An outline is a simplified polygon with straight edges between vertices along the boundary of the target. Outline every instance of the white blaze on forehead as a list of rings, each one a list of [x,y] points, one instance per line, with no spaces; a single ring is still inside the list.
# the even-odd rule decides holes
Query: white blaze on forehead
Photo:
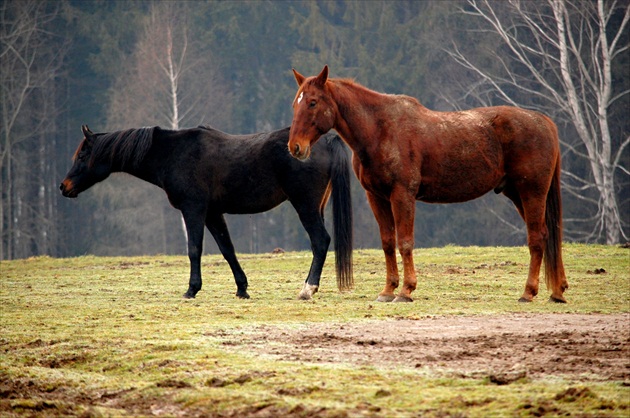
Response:
[[[304,94],[302,91],[298,97],[297,102],[299,104],[303,98],[303,94]]]

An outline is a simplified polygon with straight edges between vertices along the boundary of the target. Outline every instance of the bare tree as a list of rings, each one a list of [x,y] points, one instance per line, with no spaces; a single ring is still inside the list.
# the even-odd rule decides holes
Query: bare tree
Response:
[[[116,81],[112,90],[108,124],[144,124],[155,123],[171,129],[177,129],[202,123],[226,123],[230,116],[231,107],[230,95],[219,73],[217,59],[198,42],[194,42],[189,29],[190,10],[187,2],[157,2],[151,4],[150,12],[135,48],[127,63],[123,64],[123,72]]]
[[[26,0],[22,1],[9,1],[0,3],[0,118],[0,170],[2,174],[2,200],[0,206],[0,259],[27,256],[47,252],[47,229],[54,215],[51,200],[51,184],[45,183],[45,179],[50,177],[50,164],[45,161],[53,153],[54,145],[50,142],[51,126],[58,111],[55,105],[55,81],[58,77],[66,48],[48,29],[50,24],[59,17],[59,3]]]
[[[564,160],[572,163],[564,165],[563,180],[564,190],[583,204],[594,207],[591,219],[565,219],[567,223],[585,221],[590,227],[582,233],[572,231],[574,236],[586,241],[604,239],[607,244],[615,244],[628,237],[626,220],[620,215],[619,192],[616,180],[621,176],[623,184],[627,184],[630,167],[626,167],[630,138],[625,120],[617,123],[626,127],[613,129],[613,108],[627,110],[627,102],[630,90],[613,78],[613,66],[628,52],[630,44],[627,28],[630,17],[630,6],[627,2],[582,0],[569,2],[562,0],[492,2],[488,0],[468,0],[468,5],[461,10],[478,33],[489,34],[496,40],[491,51],[485,51],[494,61],[494,66],[480,64],[471,52],[463,50],[456,44],[447,52],[477,80],[462,87],[465,92],[464,98],[485,105],[502,103],[538,109],[552,116],[564,132]],[[574,161],[582,159],[590,169],[581,174]]]

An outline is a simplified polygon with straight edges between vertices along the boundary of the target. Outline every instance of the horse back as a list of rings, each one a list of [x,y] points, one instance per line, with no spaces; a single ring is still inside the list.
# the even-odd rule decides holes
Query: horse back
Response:
[[[556,126],[549,118],[537,112],[513,107],[501,106],[475,109],[459,112],[422,112],[413,149],[419,154],[417,158],[420,162],[420,177],[417,198],[426,202],[445,203],[466,201],[479,197],[508,180],[515,182],[520,179],[537,177],[546,178],[548,170],[552,170],[559,151]]]
[[[199,193],[205,195],[208,209],[223,213],[242,214],[263,212],[271,209],[288,199],[321,199],[330,180],[330,152],[325,141],[313,148],[313,157],[304,163],[292,158],[287,149],[289,128],[267,133],[261,133],[249,135],[231,135],[215,130],[204,128],[195,133],[199,149],[195,158],[185,158],[194,163],[186,165],[189,177],[193,179]],[[311,187],[301,187],[308,183]]]

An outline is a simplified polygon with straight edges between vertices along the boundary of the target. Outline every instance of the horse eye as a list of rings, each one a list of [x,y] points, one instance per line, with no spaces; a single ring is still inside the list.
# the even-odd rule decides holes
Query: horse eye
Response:
[[[313,100],[309,103],[309,107],[311,108],[315,107],[316,103],[316,102],[317,101]]]

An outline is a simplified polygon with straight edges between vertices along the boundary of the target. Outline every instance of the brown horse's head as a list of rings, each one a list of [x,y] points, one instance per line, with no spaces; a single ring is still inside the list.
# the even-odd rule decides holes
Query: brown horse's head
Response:
[[[305,77],[293,69],[299,88],[293,103],[294,114],[289,137],[288,147],[291,154],[297,159],[304,160],[310,156],[312,144],[316,142],[320,136],[332,129],[335,122],[336,106],[327,87],[328,69],[326,65],[318,76]]]

